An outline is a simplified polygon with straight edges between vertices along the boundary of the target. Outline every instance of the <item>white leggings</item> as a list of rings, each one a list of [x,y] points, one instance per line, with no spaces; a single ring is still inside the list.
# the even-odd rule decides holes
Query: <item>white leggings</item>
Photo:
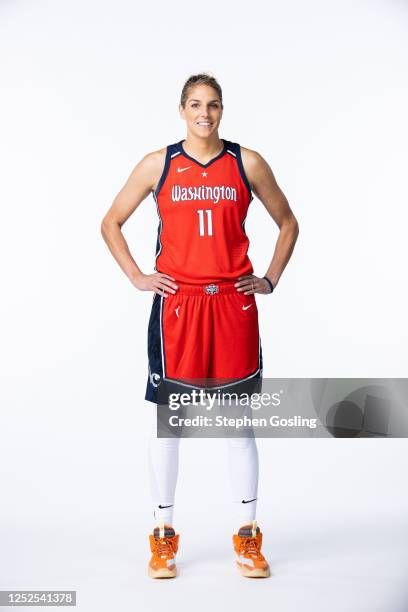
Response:
[[[156,521],[163,520],[168,525],[173,525],[173,514],[179,462],[179,450],[180,438],[156,438],[156,422],[154,422],[149,439],[148,452],[149,474],[154,516]],[[255,519],[256,511],[259,471],[258,451],[255,438],[234,438],[226,437],[231,488],[236,519],[241,525],[246,524]]]

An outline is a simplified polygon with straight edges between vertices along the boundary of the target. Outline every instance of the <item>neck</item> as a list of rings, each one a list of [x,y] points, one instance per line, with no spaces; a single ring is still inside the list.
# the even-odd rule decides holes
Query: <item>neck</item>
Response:
[[[186,138],[183,143],[183,147],[186,152],[193,157],[200,159],[210,159],[222,151],[224,144],[217,134],[215,134],[208,138],[201,138],[188,133]]]

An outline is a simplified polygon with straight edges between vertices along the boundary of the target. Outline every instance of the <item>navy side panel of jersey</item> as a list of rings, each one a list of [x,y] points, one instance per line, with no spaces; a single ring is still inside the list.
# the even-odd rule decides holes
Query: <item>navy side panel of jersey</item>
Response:
[[[146,389],[145,399],[157,404],[157,387],[163,379],[163,373],[161,347],[161,304],[160,295],[155,293],[152,306],[148,327],[148,377]]]

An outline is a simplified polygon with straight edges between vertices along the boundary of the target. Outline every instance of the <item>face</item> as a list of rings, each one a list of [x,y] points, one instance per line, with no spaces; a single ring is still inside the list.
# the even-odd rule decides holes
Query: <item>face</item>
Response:
[[[211,86],[205,85],[197,85],[189,88],[189,91],[184,109],[180,104],[179,108],[181,117],[186,120],[188,132],[200,137],[207,137],[217,131],[221,120],[222,114],[221,102],[217,93]]]

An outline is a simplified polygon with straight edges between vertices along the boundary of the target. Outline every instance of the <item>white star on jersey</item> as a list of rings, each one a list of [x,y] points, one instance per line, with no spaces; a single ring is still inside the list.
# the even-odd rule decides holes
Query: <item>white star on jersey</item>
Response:
[[[207,176],[207,173],[204,171],[203,170],[202,176],[205,177]]]

